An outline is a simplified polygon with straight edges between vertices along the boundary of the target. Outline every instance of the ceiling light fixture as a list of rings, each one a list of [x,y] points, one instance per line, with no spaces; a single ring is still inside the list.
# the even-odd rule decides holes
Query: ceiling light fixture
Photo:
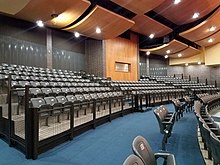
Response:
[[[147,50],[146,55],[150,55],[150,51],[148,51]]]
[[[44,27],[44,24],[42,20],[37,20],[39,21],[36,21],[37,26],[42,27]]]
[[[74,36],[77,38],[79,38],[80,34],[78,32],[74,32]]]
[[[208,41],[208,43],[212,43],[213,41],[213,39],[211,37]]]
[[[163,56],[165,57],[166,60],[168,57],[168,55]]]
[[[149,38],[153,39],[155,35],[153,33],[149,35]]]
[[[202,63],[199,61],[198,64],[199,65]]]
[[[192,17],[194,19],[198,18],[200,14],[197,12],[195,12]]]
[[[180,53],[179,52],[178,57],[182,57],[182,54]]]
[[[172,51],[169,50],[167,50],[166,53],[168,54]]]
[[[185,63],[185,66],[188,66],[188,63]]]
[[[174,0],[174,4],[179,4],[181,1],[182,0]]]
[[[96,27],[96,33],[99,34],[101,33],[101,29],[98,27]]]
[[[209,28],[209,31],[212,32],[216,30],[216,26],[213,26]]]

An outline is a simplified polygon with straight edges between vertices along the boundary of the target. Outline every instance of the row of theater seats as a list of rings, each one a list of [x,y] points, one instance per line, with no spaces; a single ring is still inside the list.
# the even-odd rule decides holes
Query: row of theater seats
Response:
[[[175,157],[173,154],[166,152],[153,152],[153,151],[148,141],[142,136],[139,136],[135,137],[132,143],[132,149],[134,154],[129,155],[125,160],[123,163],[123,165],[155,165],[157,164],[157,160],[162,159],[163,159],[163,164],[166,165],[176,165]]]
[[[108,109],[109,104],[111,104],[112,108],[117,106],[120,106],[122,103],[122,93],[118,91],[119,92],[114,92],[92,93],[88,93],[71,95],[61,96],[63,95],[57,96],[35,97],[30,99],[30,108],[38,109],[41,118],[46,118],[46,120],[45,125],[48,126],[48,118],[51,116],[57,116],[57,122],[60,122],[60,115],[64,113],[67,114],[67,119],[69,119],[69,116],[71,108],[74,107],[74,113],[75,117],[79,117],[80,115],[87,115],[87,113],[93,113],[94,103],[95,103],[96,112],[97,111]],[[103,107],[103,109],[100,108]]]
[[[208,85],[204,83],[199,83],[196,81],[189,81],[188,79],[184,79],[179,77],[167,76],[157,76],[153,77],[147,76],[142,76],[143,81],[144,80],[146,79],[151,80],[155,80],[159,82],[164,82],[165,84],[169,84],[174,86],[178,88],[178,87],[183,89],[190,90],[193,92],[200,93],[202,91],[208,91],[212,92],[215,91],[219,91],[219,88],[216,88],[215,85]]]
[[[210,115],[209,113],[212,109],[220,107],[220,94],[212,95],[202,94],[204,95],[198,95],[199,101],[196,101],[194,106],[195,110],[195,114],[197,118],[202,140],[204,143],[204,147],[208,152],[208,158],[212,160],[213,160],[213,164],[216,165],[220,164],[220,130],[219,126],[213,119]]]

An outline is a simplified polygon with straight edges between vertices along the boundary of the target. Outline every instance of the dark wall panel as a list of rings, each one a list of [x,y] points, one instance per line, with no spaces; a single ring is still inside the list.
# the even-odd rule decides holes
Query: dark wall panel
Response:
[[[45,45],[46,47],[46,29],[37,27],[36,24],[8,17],[7,17],[0,15],[0,34],[21,40],[39,44],[41,45]]]
[[[56,48],[60,49],[74,52],[82,54],[85,54],[85,42],[86,38],[82,36],[78,37],[80,38],[75,38],[74,34],[72,33],[67,32],[63,31],[53,30],[52,33],[52,39],[53,47]]]
[[[86,66],[85,64],[86,58],[84,54],[82,54],[74,52],[63,50],[55,48],[53,50],[53,58],[52,56],[53,64],[53,68],[59,69],[70,70],[76,71],[85,70]]]
[[[166,76],[167,74],[167,72],[168,60],[161,56],[152,55],[150,56],[149,57],[149,74],[155,76]]]
[[[97,40],[90,39],[86,40],[86,49],[85,47],[87,59],[88,73],[96,75],[102,77],[106,75],[104,75],[105,71],[104,64],[103,45],[103,42],[98,40]]]
[[[46,67],[46,47],[47,46],[34,43],[27,41],[21,40],[14,38],[6,36],[0,35],[0,63],[4,63],[15,64],[31,66],[42,67]]]

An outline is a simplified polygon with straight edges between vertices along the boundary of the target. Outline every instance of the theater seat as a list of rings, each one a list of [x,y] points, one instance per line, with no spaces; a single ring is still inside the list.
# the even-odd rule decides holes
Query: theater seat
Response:
[[[220,163],[220,136],[218,135],[216,135],[212,132],[210,133],[211,137],[211,145],[213,161],[213,165],[219,165]]]
[[[123,165],[144,165],[143,161],[137,156],[133,154],[132,154],[128,156],[124,162]]]
[[[134,154],[141,158],[145,165],[157,165],[157,159],[159,158],[163,158],[164,160],[164,165],[176,165],[175,159],[174,155],[166,152],[162,152],[154,153],[149,144],[145,138],[141,136],[136,136],[132,143],[132,147]]]

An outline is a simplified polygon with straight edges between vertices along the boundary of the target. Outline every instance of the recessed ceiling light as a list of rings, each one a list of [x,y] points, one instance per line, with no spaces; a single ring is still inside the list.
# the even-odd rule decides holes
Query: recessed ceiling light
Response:
[[[150,55],[150,51],[148,51],[147,50],[146,55]]]
[[[198,62],[199,66],[201,63],[202,62]]]
[[[42,20],[37,20],[39,21],[36,21],[37,26],[42,27],[44,27],[44,24]]]
[[[96,33],[99,33],[97,34],[101,33],[101,30],[98,26],[96,29]]]
[[[185,63],[185,66],[188,66],[188,63]]]
[[[77,38],[81,35],[77,32],[74,32],[74,36]]]
[[[163,56],[166,58],[168,58],[168,55]]]
[[[149,38],[153,39],[154,38],[154,34],[153,33],[149,35]]]
[[[178,57],[182,57],[182,54],[180,53],[179,52]]]
[[[213,26],[209,28],[209,31],[212,32],[216,30],[216,26]]]
[[[208,41],[208,43],[212,43],[213,41],[213,39],[211,37]]]
[[[179,4],[181,1],[182,0],[174,0],[174,4]]]
[[[167,50],[166,53],[168,54],[172,51],[169,50]]]
[[[194,19],[198,18],[200,14],[197,12],[193,14],[192,18]]]

